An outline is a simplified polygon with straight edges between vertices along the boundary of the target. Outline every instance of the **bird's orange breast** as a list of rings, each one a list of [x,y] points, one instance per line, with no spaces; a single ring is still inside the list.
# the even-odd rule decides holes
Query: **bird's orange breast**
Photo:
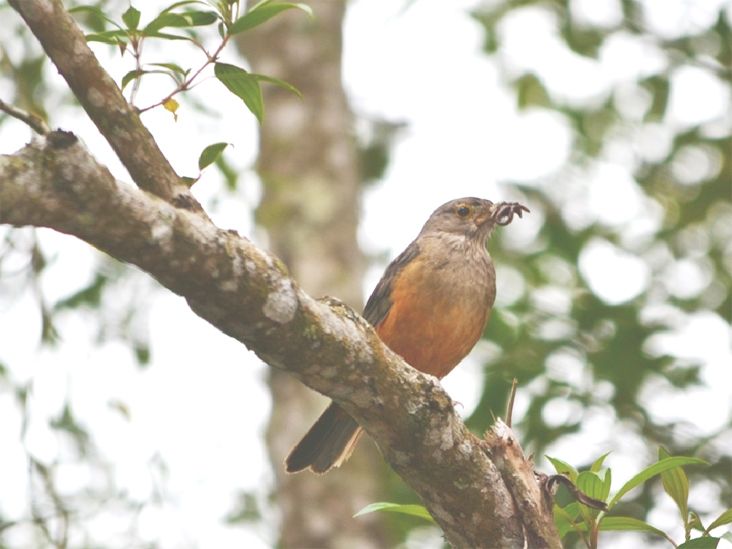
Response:
[[[393,285],[391,295],[392,304],[387,315],[376,328],[381,339],[394,351],[403,357],[414,368],[441,378],[451,371],[470,351],[480,337],[485,326],[494,295],[483,281],[469,281],[455,279],[458,274],[447,270],[431,270],[417,259],[404,268]]]

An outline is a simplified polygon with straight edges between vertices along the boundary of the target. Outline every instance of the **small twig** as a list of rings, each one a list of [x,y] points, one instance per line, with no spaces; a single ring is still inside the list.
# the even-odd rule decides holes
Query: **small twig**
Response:
[[[230,36],[226,35],[213,54],[209,54],[204,48],[201,48],[207,56],[206,61],[194,72],[182,82],[170,93],[162,99],[154,103],[143,108],[138,108],[138,113],[142,114],[147,111],[160,106],[164,104],[177,95],[182,92],[192,88],[194,84],[193,83],[203,71],[207,67],[211,64],[216,62],[221,52],[229,41]]]
[[[510,429],[512,426],[512,417],[515,398],[518,383],[516,378],[513,378],[510,392],[506,410],[506,423]]]
[[[35,114],[29,113],[19,108],[6,103],[0,99],[0,110],[13,117],[27,124],[32,130],[41,135],[47,135],[51,130],[44,120]]]
[[[138,77],[134,79],[131,92],[130,93],[130,104],[134,106],[135,99],[139,90],[141,81],[142,68],[141,57],[142,52],[141,50],[143,41],[136,39],[131,42],[133,47],[132,52],[135,62],[135,70],[137,71]]]

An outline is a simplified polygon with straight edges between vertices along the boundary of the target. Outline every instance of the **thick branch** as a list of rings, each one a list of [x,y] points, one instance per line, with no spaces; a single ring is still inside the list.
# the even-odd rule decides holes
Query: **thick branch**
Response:
[[[387,461],[422,498],[452,544],[459,547],[524,547],[526,504],[516,505],[506,481],[506,470],[494,464],[478,439],[468,432],[436,379],[412,369],[381,343],[372,328],[358,315],[337,301],[316,301],[300,290],[280,262],[234,232],[219,229],[208,220],[119,182],[70,135],[55,131],[48,138],[26,147],[16,155],[0,157],[0,223],[49,227],[78,237],[122,261],[135,264],[155,277],[161,284],[185,298],[196,313],[255,352],[271,366],[287,370],[310,387],[335,399],[364,426],[380,447]],[[552,537],[532,546],[558,547],[554,531]],[[532,507],[542,509],[540,501]]]
[[[137,113],[129,104],[114,81],[102,67],[88,46],[83,34],[73,19],[64,8],[61,0],[10,0],[10,4],[21,15],[102,135],[106,138],[135,182],[143,189],[177,205],[201,212],[201,207],[182,182],[158,147],[153,137],[141,121]]]
[[[492,462],[496,464],[513,499],[522,524],[524,528],[528,548],[559,547],[559,541],[554,546],[551,541],[556,540],[556,532],[551,505],[551,495],[541,489],[536,479],[532,462],[524,457],[521,447],[513,431],[500,418],[486,434],[483,445]]]

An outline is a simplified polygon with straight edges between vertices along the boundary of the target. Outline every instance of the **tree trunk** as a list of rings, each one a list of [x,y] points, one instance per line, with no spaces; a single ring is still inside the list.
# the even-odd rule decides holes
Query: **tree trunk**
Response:
[[[361,284],[364,261],[356,239],[359,203],[359,172],[352,130],[353,120],[341,82],[341,29],[346,2],[325,0],[310,2],[316,17],[311,22],[296,12],[277,17],[239,41],[255,72],[273,75],[295,85],[304,94],[302,99],[270,85],[265,88],[266,115],[262,124],[258,170],[264,186],[264,196],[256,217],[267,230],[274,250],[309,294],[335,296],[359,310],[361,303]],[[292,476],[284,474],[283,459],[328,402],[285,373],[273,370],[269,376],[274,406],[266,437],[277,481],[277,499],[282,512],[281,543],[283,547],[384,547],[389,542],[381,516],[352,519],[352,515],[365,505],[377,500],[385,465],[370,440],[364,439],[352,460],[342,468],[320,478],[308,472]]]

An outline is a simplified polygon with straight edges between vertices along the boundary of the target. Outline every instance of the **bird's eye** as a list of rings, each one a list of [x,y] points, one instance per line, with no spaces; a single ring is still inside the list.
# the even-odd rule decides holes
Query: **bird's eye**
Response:
[[[456,211],[458,215],[462,218],[464,218],[468,216],[470,212],[470,208],[466,206],[460,206]]]

